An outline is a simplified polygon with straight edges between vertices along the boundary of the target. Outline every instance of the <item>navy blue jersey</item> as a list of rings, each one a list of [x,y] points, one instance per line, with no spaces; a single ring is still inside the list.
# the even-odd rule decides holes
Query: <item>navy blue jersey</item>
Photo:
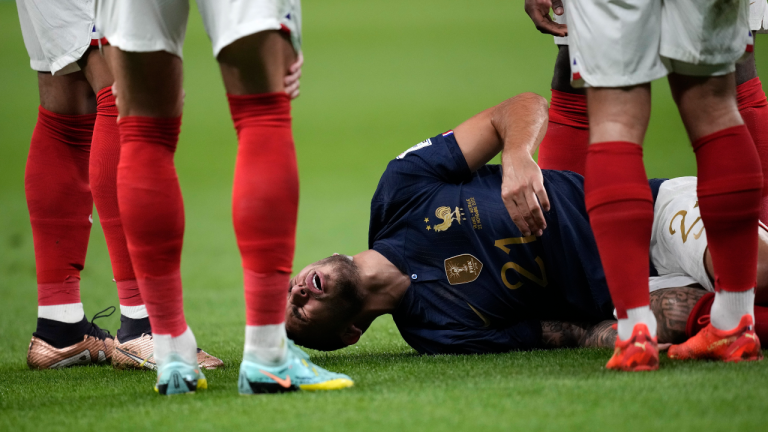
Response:
[[[372,200],[368,247],[380,253],[411,278],[412,283],[392,316],[405,341],[422,354],[499,352],[533,348],[539,345],[541,333],[540,321],[548,319],[598,322],[612,317],[613,308],[584,203],[583,177],[573,172],[543,170],[544,183],[552,208],[545,214],[547,226],[542,237],[523,236],[511,220],[500,196],[502,178],[500,165],[487,165],[472,174],[451,131],[419,143],[388,164]]]

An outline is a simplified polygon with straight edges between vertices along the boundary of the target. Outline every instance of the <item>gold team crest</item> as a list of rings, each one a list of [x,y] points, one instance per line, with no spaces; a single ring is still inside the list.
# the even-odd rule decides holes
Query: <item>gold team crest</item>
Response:
[[[444,261],[445,270],[448,280],[451,285],[463,284],[475,281],[479,276],[483,267],[483,264],[471,254],[463,254],[449,258]]]
[[[447,206],[442,206],[437,208],[434,215],[443,221],[441,224],[436,224],[432,227],[427,225],[426,229],[429,230],[433,228],[435,232],[445,231],[452,226],[453,221],[457,221],[460,225],[462,220],[466,220],[462,211],[457,205],[453,211]],[[429,223],[429,219],[425,218],[424,222]]]

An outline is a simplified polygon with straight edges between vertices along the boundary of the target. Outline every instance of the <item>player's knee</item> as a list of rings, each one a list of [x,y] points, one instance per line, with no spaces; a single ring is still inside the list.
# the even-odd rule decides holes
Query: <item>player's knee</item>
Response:
[[[297,56],[289,39],[279,31],[262,31],[239,39],[222,49],[217,57],[226,89],[229,94],[241,95],[279,92],[284,90],[284,77],[289,66],[296,60]]]
[[[96,112],[96,102],[95,95],[83,72],[76,72],[64,75],[55,75],[45,72],[38,72],[38,86],[41,106],[52,113],[64,115],[79,115],[90,114]]]

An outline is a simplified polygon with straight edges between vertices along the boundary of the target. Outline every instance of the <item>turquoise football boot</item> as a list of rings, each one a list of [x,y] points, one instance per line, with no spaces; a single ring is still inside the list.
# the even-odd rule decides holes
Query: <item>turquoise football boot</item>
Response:
[[[307,391],[336,390],[353,386],[353,381],[346,375],[331,372],[312,363],[308,355],[296,346],[292,341],[288,340],[288,351],[285,363],[278,366],[266,366],[251,360],[245,359],[241,362],[238,384],[238,390],[241,395],[248,395],[266,393],[277,393],[303,390]]]
[[[162,395],[167,395],[193,393],[197,390],[207,389],[207,380],[197,364],[187,364],[178,354],[170,354],[168,360],[163,364],[158,366],[158,376],[155,391]]]

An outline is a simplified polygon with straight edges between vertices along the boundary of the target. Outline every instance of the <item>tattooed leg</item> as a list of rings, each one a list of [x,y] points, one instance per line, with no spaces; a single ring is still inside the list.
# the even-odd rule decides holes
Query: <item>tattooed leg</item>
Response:
[[[659,343],[681,343],[687,340],[685,332],[688,318],[694,306],[702,296],[708,292],[703,289],[692,287],[680,287],[678,288],[670,288],[658,290],[650,293],[650,306],[657,320],[657,335]]]
[[[607,320],[594,325],[581,323],[550,321],[542,321],[542,343],[544,347],[549,348],[597,347],[604,347],[611,348],[615,345],[616,332],[611,326],[617,322],[613,320]]]

